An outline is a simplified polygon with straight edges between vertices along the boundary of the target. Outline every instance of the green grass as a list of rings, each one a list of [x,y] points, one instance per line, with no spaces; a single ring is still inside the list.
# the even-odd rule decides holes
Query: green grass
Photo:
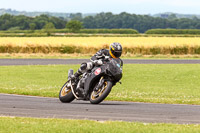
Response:
[[[182,104],[196,104],[200,105],[200,65],[196,64],[156,65],[132,64],[125,64],[123,70],[123,74],[122,85],[118,84],[113,88],[111,93],[106,100],[130,101],[139,102],[165,103]],[[80,65],[49,65],[47,66],[0,66],[0,93],[20,94],[27,95],[31,95],[51,97],[58,97],[59,90],[67,79],[67,74],[69,69],[72,68],[76,71]]]
[[[170,132],[177,133],[196,133],[200,132],[200,125],[190,124],[183,125],[177,124],[154,124],[129,122],[109,121],[103,121],[97,122],[99,121],[81,120],[75,120],[53,119],[47,119],[31,118],[9,117],[0,117],[0,133],[27,133],[27,132],[31,133],[35,132],[40,133],[48,132],[49,133],[98,133],[104,133],[108,132],[111,133],[172,133]]]

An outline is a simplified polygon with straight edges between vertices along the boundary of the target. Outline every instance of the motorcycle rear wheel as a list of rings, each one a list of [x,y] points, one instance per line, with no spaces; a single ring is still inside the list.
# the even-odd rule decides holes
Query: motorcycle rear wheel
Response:
[[[96,91],[94,89],[91,93],[90,98],[90,103],[94,104],[98,104],[104,100],[108,95],[110,92],[112,88],[112,82],[110,81],[104,81],[103,86]]]

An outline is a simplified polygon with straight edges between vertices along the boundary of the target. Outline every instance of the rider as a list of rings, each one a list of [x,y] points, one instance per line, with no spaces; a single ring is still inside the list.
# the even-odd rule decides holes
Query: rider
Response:
[[[110,56],[108,57],[116,59],[117,62],[123,66],[123,62],[119,57],[121,56],[122,52],[122,47],[120,43],[115,42],[115,43],[110,44],[109,50],[107,49],[102,49],[98,51],[95,55],[91,57],[91,62],[83,63],[81,65],[77,72],[73,75],[72,74],[71,79],[79,79],[77,78],[85,72],[92,69],[95,66],[102,65],[103,63],[103,61],[101,59],[105,58],[105,56]],[[80,95],[84,96],[84,91],[83,87],[80,82],[78,86],[77,84],[77,90]]]

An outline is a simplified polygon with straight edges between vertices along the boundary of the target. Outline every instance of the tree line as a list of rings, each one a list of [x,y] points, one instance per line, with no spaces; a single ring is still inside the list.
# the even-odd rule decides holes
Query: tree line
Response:
[[[60,18],[54,17],[50,17],[46,15],[42,15],[35,17],[28,17],[23,15],[15,16],[7,14],[0,16],[0,30],[18,30],[38,29],[43,29],[46,24],[51,22],[56,27],[54,28],[60,29],[65,28],[66,22],[66,21]]]
[[[71,20],[67,20],[61,17],[55,17],[44,15],[42,15],[34,17],[28,17],[23,15],[15,16],[7,14],[0,16],[0,30],[33,30],[46,28],[45,27],[46,24],[50,24],[57,29],[61,29],[68,28],[66,23],[71,23],[72,20],[76,20],[80,22],[79,24],[80,28],[93,29],[135,29],[141,33],[143,33],[148,30],[151,29],[164,29],[168,28],[177,29],[200,29],[200,20],[196,16],[192,19],[184,18],[176,18],[176,16],[172,15],[166,19],[164,18],[154,17],[146,15],[142,15],[130,14],[125,12],[118,14],[114,14],[107,12],[109,13],[100,13],[94,16],[92,16],[82,17],[82,13],[74,14],[71,16]],[[76,27],[76,25],[70,24]]]

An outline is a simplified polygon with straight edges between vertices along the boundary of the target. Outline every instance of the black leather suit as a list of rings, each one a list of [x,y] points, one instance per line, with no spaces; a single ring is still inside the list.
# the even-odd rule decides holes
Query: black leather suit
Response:
[[[99,50],[94,56],[92,56],[90,60],[92,61],[90,62],[86,62],[81,64],[81,66],[78,70],[78,73],[82,74],[83,73],[86,71],[90,70],[94,67],[94,63],[93,62],[97,60],[99,60],[105,57],[106,56],[110,56],[111,58],[113,57],[109,54],[109,50],[105,49],[103,49]],[[123,66],[123,61],[119,58],[115,58],[116,61],[122,66]]]

